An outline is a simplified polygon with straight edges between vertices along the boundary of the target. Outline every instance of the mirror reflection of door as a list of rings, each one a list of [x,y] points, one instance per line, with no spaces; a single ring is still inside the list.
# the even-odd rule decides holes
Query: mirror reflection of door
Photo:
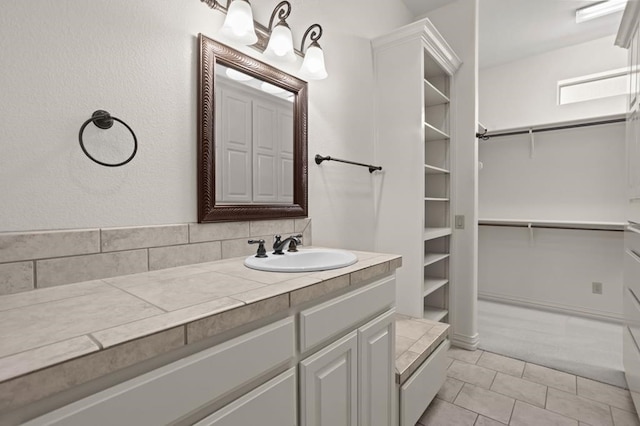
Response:
[[[285,90],[222,65],[216,64],[215,134],[216,204],[293,204],[293,146],[294,132],[293,109],[294,94]]]

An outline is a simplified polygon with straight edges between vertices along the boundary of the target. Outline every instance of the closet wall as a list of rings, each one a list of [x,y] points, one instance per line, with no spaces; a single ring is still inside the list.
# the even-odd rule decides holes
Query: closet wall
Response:
[[[483,225],[479,227],[478,297],[511,302],[618,320],[622,312],[622,232],[605,230],[552,229],[536,227],[536,221],[567,222],[563,227],[601,227],[601,223],[624,223],[625,196],[624,123],[533,134],[533,146],[529,135],[502,137],[479,142],[479,158],[483,165],[479,173],[479,220],[519,220],[525,227],[504,227]],[[623,113],[626,101],[622,96],[557,106],[557,81],[625,67],[627,52],[614,46],[612,36],[503,65],[480,70],[479,120],[492,131],[580,120],[591,120]],[[602,283],[602,294],[593,294],[593,283]]]

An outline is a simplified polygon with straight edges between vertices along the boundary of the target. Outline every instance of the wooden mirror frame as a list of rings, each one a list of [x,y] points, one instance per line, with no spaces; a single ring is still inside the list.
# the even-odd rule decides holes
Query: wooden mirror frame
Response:
[[[307,217],[308,189],[307,137],[307,83],[299,79],[205,36],[199,33],[198,112],[198,223],[303,217]],[[293,103],[294,117],[293,160],[293,204],[226,204],[216,205],[215,182],[215,66],[217,62],[294,93],[295,99]]]

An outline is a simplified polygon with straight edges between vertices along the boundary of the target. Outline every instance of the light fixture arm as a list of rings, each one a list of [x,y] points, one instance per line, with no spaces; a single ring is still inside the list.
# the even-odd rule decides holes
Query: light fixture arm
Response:
[[[310,45],[314,44],[318,45],[317,41],[321,38],[323,32],[322,27],[318,24],[313,24],[306,30],[303,36],[301,44],[300,51],[304,53],[304,45],[308,35],[312,42]]]
[[[223,6],[219,1],[215,0],[200,0],[212,9],[215,10],[219,10],[225,13],[226,14],[228,10],[229,6],[229,4],[234,0],[227,0],[227,2],[226,6]]]
[[[284,25],[288,27],[285,20],[290,15],[291,11],[291,5],[288,1],[284,0],[279,3],[274,9],[271,15],[268,27],[269,34],[273,29],[273,24],[277,11],[278,13],[278,17],[279,21],[278,21],[277,25]]]

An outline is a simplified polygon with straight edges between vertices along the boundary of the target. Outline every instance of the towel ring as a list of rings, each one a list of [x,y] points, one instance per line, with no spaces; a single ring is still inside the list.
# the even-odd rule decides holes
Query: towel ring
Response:
[[[101,110],[96,110],[92,115],[92,117],[85,121],[81,127],[79,133],[79,141],[82,151],[93,161],[98,164],[108,167],[117,167],[125,165],[133,159],[137,152],[138,145],[136,136],[133,130],[125,122],[118,118],[110,115],[107,111]],[[114,120],[119,122],[127,128],[133,137],[134,147],[132,154],[124,161],[120,163],[106,163],[96,159],[85,148],[83,140],[83,133],[87,125],[92,121],[99,129],[108,129],[112,127]]]

